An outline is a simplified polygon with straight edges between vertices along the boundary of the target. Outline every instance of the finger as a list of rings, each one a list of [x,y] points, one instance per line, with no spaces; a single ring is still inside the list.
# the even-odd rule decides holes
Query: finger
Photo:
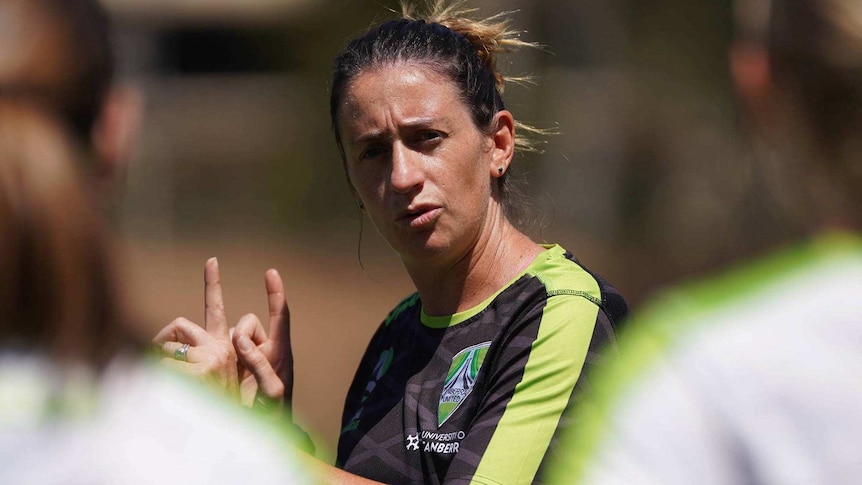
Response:
[[[167,342],[173,342],[188,343],[194,346],[199,346],[211,338],[205,330],[198,325],[182,317],[174,320],[161,330],[153,339],[153,343],[157,345],[161,345]]]
[[[269,311],[270,315],[269,328],[269,334],[271,339],[278,342],[287,341],[289,342],[290,320],[289,308],[286,301],[283,282],[277,270],[271,269],[265,273],[265,281],[268,298]]]
[[[262,325],[259,318],[253,314],[245,314],[238,322],[234,328],[231,336],[235,346],[238,337],[242,335],[253,341],[256,345],[260,345],[266,342],[267,338],[267,334]]]
[[[161,351],[167,356],[176,360],[183,361],[191,363],[195,363],[199,362],[198,352],[195,347],[190,345],[185,352],[185,359],[177,359],[175,356],[176,351],[182,348],[185,344],[178,342],[166,342],[161,345]]]
[[[237,361],[238,372],[241,378],[240,385],[240,393],[241,403],[248,407],[252,406],[255,398],[258,394],[258,386],[255,375],[245,366],[240,356],[240,351],[237,347],[236,341],[240,338],[249,339],[257,345],[267,343],[265,331],[258,317],[253,314],[248,314],[243,316],[234,328],[231,337],[238,358]],[[275,366],[275,362],[270,359],[270,365]]]
[[[235,343],[238,355],[244,366],[253,374],[258,385],[259,392],[272,399],[282,402],[284,394],[284,385],[269,362],[266,357],[254,343],[246,335],[237,335]]]
[[[229,333],[227,321],[225,313],[220,278],[220,273],[217,258],[213,257],[208,260],[205,265],[205,330],[212,335],[228,337]]]

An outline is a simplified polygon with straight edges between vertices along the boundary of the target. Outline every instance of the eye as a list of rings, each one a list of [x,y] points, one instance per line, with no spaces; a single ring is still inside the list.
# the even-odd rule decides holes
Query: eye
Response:
[[[411,143],[415,149],[422,151],[433,150],[447,137],[446,133],[437,130],[429,129],[423,129],[415,132],[412,138],[412,142]]]
[[[372,160],[380,157],[385,155],[388,149],[383,145],[375,144],[371,145],[361,152],[359,158],[361,160]]]
[[[443,133],[435,130],[425,130],[418,133],[417,136],[418,140],[422,142],[433,141],[438,140],[444,138]]]

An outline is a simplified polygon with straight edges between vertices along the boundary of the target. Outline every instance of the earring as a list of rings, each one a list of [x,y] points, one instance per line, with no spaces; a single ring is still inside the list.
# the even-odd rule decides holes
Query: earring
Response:
[[[498,167],[498,172],[501,176],[504,172],[504,168],[502,167]]]

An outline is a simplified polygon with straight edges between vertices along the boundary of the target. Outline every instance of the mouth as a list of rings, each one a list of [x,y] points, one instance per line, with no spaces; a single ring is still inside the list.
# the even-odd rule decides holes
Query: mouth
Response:
[[[440,206],[422,206],[410,207],[396,220],[400,223],[408,226],[412,229],[422,229],[430,227],[439,217],[443,210]]]

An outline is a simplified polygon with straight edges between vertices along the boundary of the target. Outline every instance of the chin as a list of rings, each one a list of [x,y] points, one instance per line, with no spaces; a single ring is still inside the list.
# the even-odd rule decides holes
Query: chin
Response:
[[[437,259],[449,253],[452,247],[450,243],[442,238],[437,237],[432,231],[425,235],[416,235],[407,239],[399,239],[396,244],[389,244],[400,256],[402,260],[412,260],[417,261]]]

